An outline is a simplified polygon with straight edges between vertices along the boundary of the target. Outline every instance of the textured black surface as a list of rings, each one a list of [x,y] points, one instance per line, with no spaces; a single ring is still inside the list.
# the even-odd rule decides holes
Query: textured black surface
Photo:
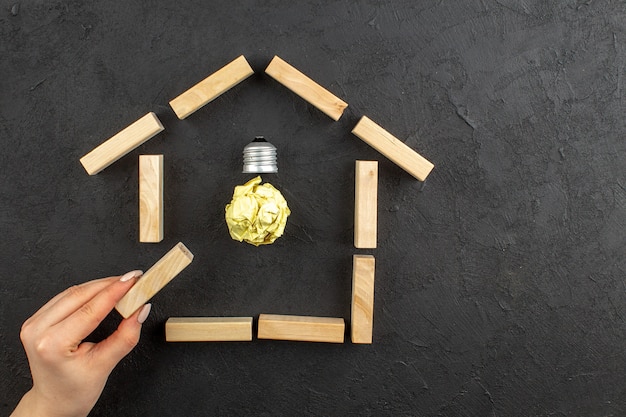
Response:
[[[626,210],[625,120],[626,6],[623,1],[408,1],[266,1],[0,2],[0,256],[0,414],[7,415],[30,385],[29,369],[18,338],[20,324],[48,299],[71,284],[149,266],[180,239],[197,255],[193,264],[157,296],[138,348],[116,368],[92,416],[211,415],[621,416],[626,414],[625,234]],[[242,344],[165,344],[163,326],[168,316],[279,313],[349,317],[351,257],[355,252],[377,256],[374,344],[369,346],[256,341]],[[263,135],[278,147],[280,174],[264,177],[283,191],[292,209],[285,236],[270,247],[257,248],[230,240],[222,218],[234,186],[250,178],[240,173],[242,148],[256,135]],[[157,245],[137,243],[137,158],[140,153],[164,153],[166,174],[166,239]],[[354,159],[380,160],[379,249],[356,252],[352,245]],[[156,111],[167,130],[95,177],[88,176],[78,161],[83,154],[149,111]],[[167,101],[243,53],[258,73],[184,121],[177,120]],[[425,187],[349,133],[364,113],[436,164]],[[340,121],[335,122],[262,73],[275,53],[348,102],[350,106]],[[94,337],[105,336],[120,320],[114,312]]]

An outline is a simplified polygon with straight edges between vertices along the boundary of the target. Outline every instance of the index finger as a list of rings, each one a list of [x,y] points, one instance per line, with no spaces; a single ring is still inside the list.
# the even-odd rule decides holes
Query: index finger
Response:
[[[105,317],[109,314],[116,304],[134,284],[134,280],[125,281],[117,280],[106,287],[66,318],[54,326],[58,330],[58,334],[64,335],[64,339],[69,342],[71,348],[76,348],[81,342],[85,338],[96,329]]]
[[[90,281],[70,287],[55,296],[46,303],[29,318],[26,323],[36,320],[41,320],[43,325],[48,327],[55,324],[66,317],[78,307],[72,308],[72,304],[82,305],[90,299],[97,293],[116,280],[120,277],[108,277]]]

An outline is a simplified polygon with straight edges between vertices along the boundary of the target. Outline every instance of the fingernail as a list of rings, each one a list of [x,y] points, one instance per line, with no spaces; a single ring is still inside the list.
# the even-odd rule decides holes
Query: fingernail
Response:
[[[144,305],[139,314],[137,318],[137,321],[141,324],[143,324],[146,320],[151,310],[151,304],[148,304]]]
[[[138,270],[133,270],[135,271],[131,271],[123,275],[120,279],[121,282],[126,282],[134,278],[141,276],[143,273],[142,271]]]

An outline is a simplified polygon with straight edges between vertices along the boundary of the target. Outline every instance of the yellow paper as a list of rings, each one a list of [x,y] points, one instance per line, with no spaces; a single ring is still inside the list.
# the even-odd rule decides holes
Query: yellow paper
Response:
[[[232,200],[225,208],[225,216],[229,231],[232,239],[249,243],[258,246],[264,244],[270,244],[283,234],[286,224],[287,218],[291,213],[286,201],[280,191],[268,183],[261,185],[262,180],[259,175],[243,185],[235,187]]]

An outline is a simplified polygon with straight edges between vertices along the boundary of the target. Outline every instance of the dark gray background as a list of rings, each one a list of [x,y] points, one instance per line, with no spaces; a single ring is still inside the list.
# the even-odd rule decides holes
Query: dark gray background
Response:
[[[626,152],[626,4],[622,1],[293,1],[21,1],[19,9],[2,0],[0,10],[0,277],[0,414],[7,415],[30,385],[30,372],[18,338],[21,323],[50,298],[72,284],[149,266],[180,240],[196,255],[193,264],[157,296],[138,348],[116,368],[92,416],[184,415],[605,416],[626,415],[626,299],[625,294]],[[352,253],[373,253],[377,261],[373,346],[260,341],[220,344],[165,344],[164,323],[169,316],[252,315],[278,313],[345,317],[349,324]],[[293,212],[284,236],[271,246],[258,248],[230,240],[222,216],[234,186],[251,178],[240,173],[242,148],[256,135],[264,135],[278,147],[280,174],[263,177],[283,191]],[[138,244],[137,157],[144,152],[165,154],[166,239],[160,244]],[[379,159],[379,248],[358,252],[352,247],[354,159]],[[257,71],[254,76],[181,122],[167,105],[172,98],[243,53]],[[166,130],[95,177],[87,176],[78,158],[149,111],[157,112]],[[349,133],[364,113],[437,165],[424,186]],[[337,123],[262,73],[275,53],[348,102],[350,107]],[[113,312],[93,338],[102,338],[118,324],[119,316]]]

